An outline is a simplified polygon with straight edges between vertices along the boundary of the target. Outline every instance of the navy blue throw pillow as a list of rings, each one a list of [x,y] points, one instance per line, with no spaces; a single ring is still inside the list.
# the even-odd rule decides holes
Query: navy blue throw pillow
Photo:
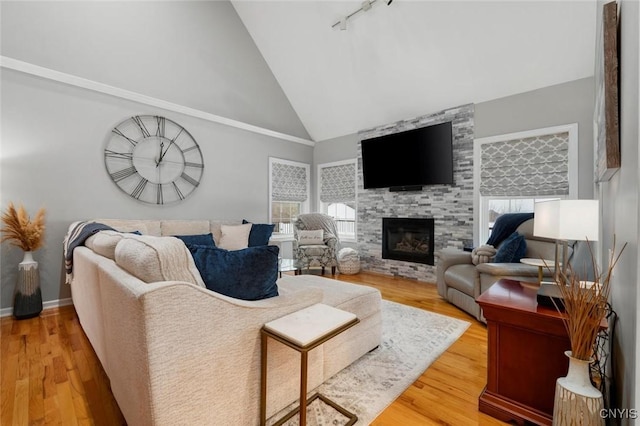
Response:
[[[234,298],[246,300],[259,300],[278,296],[278,290],[276,282],[278,278],[278,258],[279,250],[278,246],[267,246],[249,247],[245,249],[230,251],[214,247],[198,245],[187,245],[192,254],[195,263],[207,288],[213,291]]]
[[[252,225],[250,232],[248,244],[250,247],[267,245],[272,234],[274,230],[274,224],[256,224],[252,223]],[[251,223],[243,219],[243,224]]]
[[[175,235],[175,237],[180,239],[187,245],[200,245],[204,246],[215,247],[215,243],[211,232],[210,234],[188,235]]]
[[[514,231],[507,239],[505,239],[499,247],[493,261],[497,263],[516,263],[520,261],[520,259],[524,257],[526,250],[526,242],[524,236]]]

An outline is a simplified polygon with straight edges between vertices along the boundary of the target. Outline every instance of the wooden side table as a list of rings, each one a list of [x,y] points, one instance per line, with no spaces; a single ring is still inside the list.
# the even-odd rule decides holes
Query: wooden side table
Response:
[[[316,393],[307,400],[307,382],[308,352],[360,322],[354,314],[323,304],[316,304],[299,311],[290,314],[265,324],[261,330],[261,383],[260,422],[261,426],[266,425],[267,369],[267,343],[268,337],[276,340],[299,352],[301,356],[300,389],[300,405],[274,424],[274,426],[281,425],[299,412],[299,426],[306,426],[306,409],[309,404],[318,398],[338,411],[350,420],[346,425],[352,425],[358,420],[357,416],[323,395]]]
[[[500,280],[494,284],[477,299],[487,320],[488,340],[488,355],[487,384],[479,398],[479,410],[503,421],[521,424],[552,425],[552,420],[556,378],[566,376],[568,368],[568,359],[563,352],[572,348],[562,319],[562,315],[552,308],[538,306],[536,299],[536,289],[521,285],[518,281]]]

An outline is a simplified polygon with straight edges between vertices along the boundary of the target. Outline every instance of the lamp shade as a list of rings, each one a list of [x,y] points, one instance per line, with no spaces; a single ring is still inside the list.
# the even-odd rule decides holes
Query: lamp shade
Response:
[[[599,234],[599,204],[598,200],[554,200],[535,203],[534,209],[534,235],[542,237],[563,240],[587,240],[594,241],[598,240]]]

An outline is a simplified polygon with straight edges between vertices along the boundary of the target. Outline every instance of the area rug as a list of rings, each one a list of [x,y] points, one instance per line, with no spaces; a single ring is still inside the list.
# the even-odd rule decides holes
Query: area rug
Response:
[[[471,326],[469,322],[384,300],[382,306],[382,343],[380,347],[367,354],[331,378],[319,387],[318,391],[357,415],[358,419],[357,425],[368,425],[414,382],[452,344]],[[346,425],[347,419],[339,413],[319,400],[315,400],[310,406],[307,413],[307,424],[311,426]],[[297,406],[296,402],[268,420],[267,424],[270,425]],[[298,424],[297,415],[284,424],[294,426]]]

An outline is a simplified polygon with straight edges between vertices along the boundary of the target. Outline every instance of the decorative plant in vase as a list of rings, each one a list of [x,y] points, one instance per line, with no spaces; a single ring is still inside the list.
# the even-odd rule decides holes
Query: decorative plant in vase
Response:
[[[566,271],[562,271],[557,267],[558,272],[555,279],[561,295],[565,314],[563,321],[567,330],[571,345],[571,351],[564,352],[569,358],[569,370],[567,376],[557,379],[555,398],[553,425],[604,425],[604,421],[600,414],[603,404],[602,394],[590,381],[589,366],[594,360],[594,349],[597,337],[609,310],[608,302],[610,290],[610,281],[613,270],[626,246],[625,244],[617,255],[615,249],[615,236],[607,271],[603,273],[599,270],[590,243],[586,241],[590,251],[594,282],[582,280],[580,271],[576,271],[569,265]],[[582,276],[589,276],[585,270]],[[556,305],[557,310],[562,311],[561,307]]]
[[[8,241],[13,245],[21,248],[24,252],[24,258],[19,265],[13,310],[15,318],[24,319],[36,316],[42,311],[42,299],[39,281],[38,263],[33,258],[33,252],[40,248],[44,244],[45,221],[45,209],[41,207],[32,221],[22,204],[17,210],[13,203],[9,203],[7,210],[3,213],[1,219],[4,226],[0,230],[3,235],[0,242]]]

